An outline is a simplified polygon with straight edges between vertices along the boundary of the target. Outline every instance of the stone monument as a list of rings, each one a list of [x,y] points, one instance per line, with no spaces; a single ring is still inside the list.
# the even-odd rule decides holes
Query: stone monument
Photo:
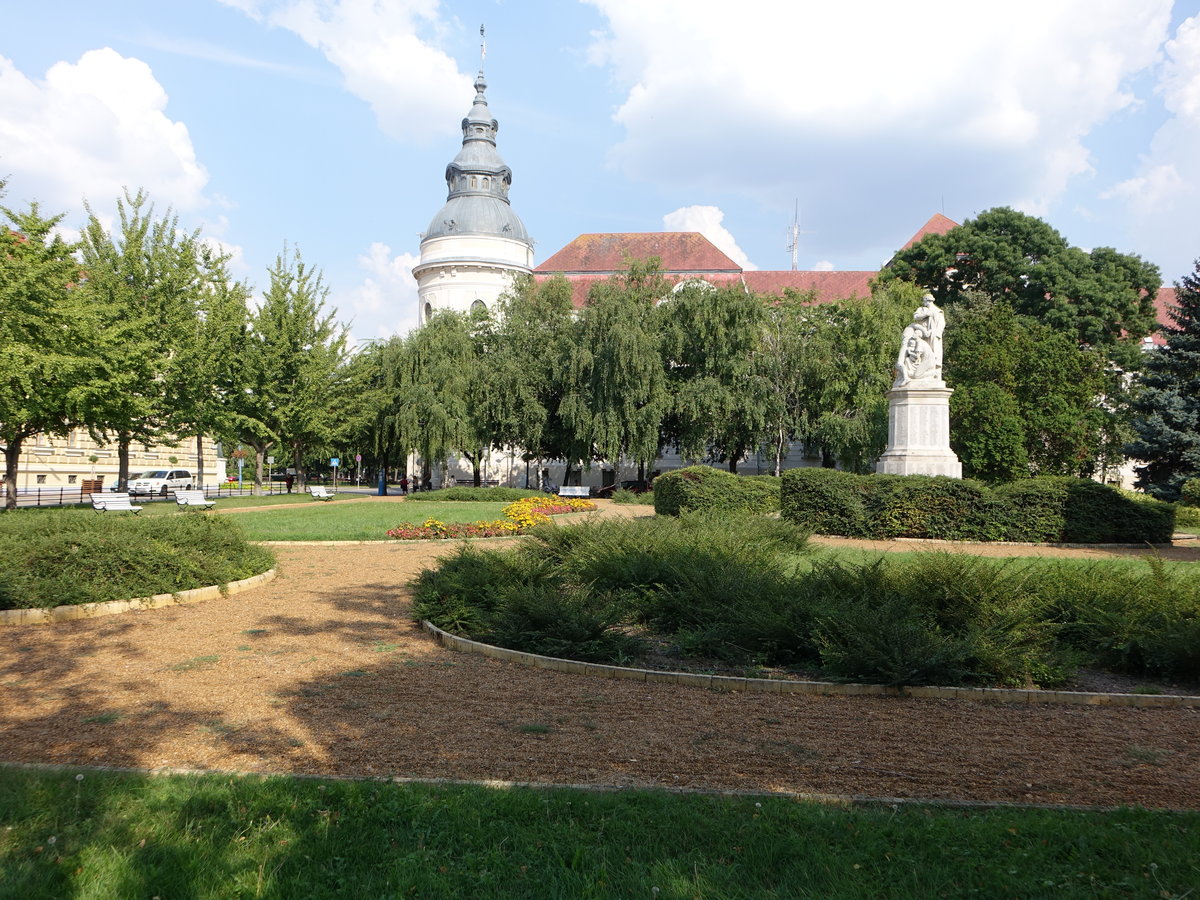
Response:
[[[895,368],[896,378],[889,393],[888,447],[875,466],[878,473],[907,475],[914,474],[962,477],[961,464],[949,445],[949,399],[953,391],[945,385],[942,376],[942,337],[945,326],[944,314],[935,304],[932,294],[926,294],[902,335]]]

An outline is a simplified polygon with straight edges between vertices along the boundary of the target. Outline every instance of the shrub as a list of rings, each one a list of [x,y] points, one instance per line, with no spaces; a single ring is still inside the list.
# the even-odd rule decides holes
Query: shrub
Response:
[[[1180,503],[1185,506],[1190,507],[1200,507],[1200,478],[1193,478],[1184,482],[1181,489]]]
[[[694,466],[663,473],[654,480],[654,506],[657,514],[677,516],[686,511],[715,510],[729,512],[768,513],[779,510],[780,479],[769,476],[739,476],[707,466]]]
[[[421,493],[413,498],[425,501],[499,502],[510,502],[541,495],[539,490],[514,488],[498,486],[492,487],[460,487],[456,486]]]
[[[1114,488],[1085,479],[1062,477],[1039,477],[990,488],[973,481],[937,477],[915,476],[861,475],[825,469],[803,468],[785,472],[781,493],[783,518],[819,533],[876,538],[906,537],[980,541],[1157,543],[1169,541],[1174,528],[1174,510],[1170,505],[1148,499],[1133,500]]]
[[[611,499],[614,503],[621,504],[653,504],[654,497],[652,492],[637,492],[621,488],[614,491],[611,495]]]
[[[145,518],[112,514],[98,516],[90,510],[59,509],[51,510],[24,510],[0,516],[0,608],[39,608],[137,598],[236,581],[270,569],[275,560],[268,550],[248,543],[235,520],[218,516],[186,515]]]

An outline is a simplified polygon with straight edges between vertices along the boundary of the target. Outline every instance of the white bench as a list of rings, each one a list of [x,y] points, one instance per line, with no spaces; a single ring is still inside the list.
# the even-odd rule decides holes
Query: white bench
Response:
[[[93,509],[98,512],[115,511],[129,511],[137,514],[141,512],[144,507],[132,505],[129,493],[118,492],[106,495],[95,493],[91,494]]]
[[[209,509],[213,508],[216,500],[207,498],[202,490],[179,490],[175,492],[175,498],[177,505],[181,508],[200,507],[198,508]]]
[[[558,492],[558,496],[565,497],[573,497],[586,498],[590,497],[590,487],[586,486],[561,486]]]
[[[321,485],[311,486],[308,489],[313,499],[327,501],[332,500],[334,495],[327,490],[327,488]]]

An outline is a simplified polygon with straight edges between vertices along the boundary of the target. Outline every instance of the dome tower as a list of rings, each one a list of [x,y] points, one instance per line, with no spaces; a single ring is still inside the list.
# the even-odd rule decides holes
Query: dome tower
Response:
[[[496,150],[497,120],[492,117],[485,96],[486,84],[482,67],[475,81],[476,96],[467,117],[462,120],[463,147],[445,170],[448,198],[421,238],[419,263],[412,270],[418,284],[420,324],[424,324],[432,314],[443,309],[466,313],[481,304],[489,309],[517,275],[531,273],[533,258],[533,243],[508,199],[513,174]]]

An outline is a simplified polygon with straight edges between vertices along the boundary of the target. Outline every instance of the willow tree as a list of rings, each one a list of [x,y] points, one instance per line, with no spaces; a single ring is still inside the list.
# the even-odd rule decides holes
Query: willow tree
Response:
[[[717,288],[705,281],[685,282],[658,306],[661,327],[664,370],[669,398],[663,428],[664,442],[673,444],[683,458],[694,458],[709,453],[727,462],[730,472],[736,473],[737,462],[757,450],[769,433],[770,423],[776,420],[779,401],[761,353],[767,325],[767,312],[762,300],[734,287]]]
[[[590,447],[595,455],[610,462],[618,483],[622,457],[633,458],[643,469],[659,452],[661,424],[669,403],[655,305],[671,289],[659,271],[659,262],[655,257],[645,262],[633,261],[625,273],[594,285],[585,308],[581,311],[575,345],[569,362],[568,383],[562,405],[564,422],[572,429],[579,443]]]
[[[498,321],[487,362],[487,375],[483,385],[493,426],[494,446],[523,447],[527,461],[544,458],[574,460],[590,458],[591,445],[564,420],[563,403],[569,392],[570,363],[580,327],[574,315],[571,286],[561,275],[539,283],[530,278],[521,279],[500,299]]]

